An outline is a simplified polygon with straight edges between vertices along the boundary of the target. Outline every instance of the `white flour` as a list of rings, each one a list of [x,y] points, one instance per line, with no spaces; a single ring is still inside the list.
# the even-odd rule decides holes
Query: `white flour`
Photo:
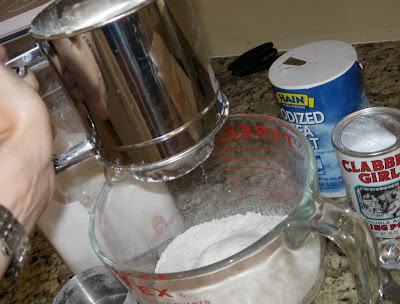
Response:
[[[174,272],[183,271],[206,266],[224,259],[246,248],[258,240],[284,219],[284,217],[274,216],[267,217],[254,213],[248,213],[244,215],[239,214],[219,220],[215,220],[197,225],[192,227],[176,238],[174,240],[161,255],[156,267],[156,272]]]
[[[286,248],[281,236],[249,258],[238,262],[217,272],[181,281],[177,280],[157,283],[156,288],[165,288],[171,297],[185,295],[184,303],[228,303],[232,304],[255,303],[266,304],[270,303],[279,304],[301,303],[304,299],[314,295],[313,291],[318,290],[321,281],[320,270],[320,238],[311,235],[302,247],[294,251]],[[177,272],[196,268],[213,263],[230,256],[247,247],[263,236],[285,218],[274,216],[263,216],[252,212],[245,215],[237,215],[197,225],[189,229],[174,239],[161,256],[156,266],[156,272]],[[141,296],[142,303],[151,303],[150,299]],[[160,303],[168,303],[174,300],[170,299],[161,299]]]

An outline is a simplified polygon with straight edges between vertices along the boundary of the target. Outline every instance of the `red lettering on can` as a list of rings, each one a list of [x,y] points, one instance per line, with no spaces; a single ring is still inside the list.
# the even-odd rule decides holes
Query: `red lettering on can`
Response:
[[[396,169],[394,168],[392,169],[390,169],[392,179],[394,179],[400,177],[400,174],[398,173],[396,173]]]
[[[342,165],[344,169],[348,172],[352,172],[352,170],[349,166],[350,162],[345,160],[342,160]]]
[[[371,181],[370,174],[364,173],[360,174],[359,177],[360,181],[367,184],[371,183]]]
[[[368,166],[367,162],[361,162],[361,167],[360,171],[363,172],[371,172],[374,170],[370,170],[372,169]]]
[[[395,162],[395,158],[393,157],[387,157],[389,158],[385,158],[385,168],[387,169],[392,168],[394,167],[396,163]]]
[[[357,169],[355,166],[355,162],[352,161],[351,164],[352,172],[360,172],[360,169]]]
[[[383,181],[387,181],[391,179],[389,175],[389,171],[381,171],[379,172],[378,173],[378,177],[380,182]]]
[[[373,168],[374,171],[378,171],[383,170],[385,169],[382,161],[380,160],[374,160],[372,161],[371,161]]]

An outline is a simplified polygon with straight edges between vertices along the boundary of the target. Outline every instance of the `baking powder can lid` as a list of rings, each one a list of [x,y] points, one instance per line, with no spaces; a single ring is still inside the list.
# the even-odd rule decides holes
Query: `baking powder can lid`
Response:
[[[358,59],[356,51],[350,44],[341,41],[331,40],[319,41],[306,44],[288,51],[278,58],[272,65],[269,70],[269,79],[271,84],[282,89],[294,90],[297,89],[307,89],[321,85],[331,81],[339,77],[348,71]],[[291,59],[298,59],[300,63],[294,63]]]
[[[349,156],[361,158],[369,158],[376,157],[390,153],[394,151],[399,151],[400,147],[400,110],[394,108],[384,107],[370,107],[352,113],[343,118],[335,127],[332,132],[331,139],[335,150]]]

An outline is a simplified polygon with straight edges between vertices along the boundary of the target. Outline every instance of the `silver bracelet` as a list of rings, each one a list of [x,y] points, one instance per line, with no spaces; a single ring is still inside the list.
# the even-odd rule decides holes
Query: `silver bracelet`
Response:
[[[0,204],[0,232],[1,246],[0,250],[5,256],[13,258],[4,277],[17,277],[25,264],[28,256],[30,252],[30,246],[28,237],[25,232],[21,224],[17,221],[9,210]]]

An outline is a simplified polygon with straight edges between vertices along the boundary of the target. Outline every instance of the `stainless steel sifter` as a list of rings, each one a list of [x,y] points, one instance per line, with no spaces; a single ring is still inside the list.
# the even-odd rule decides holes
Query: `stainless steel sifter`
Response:
[[[113,169],[128,170],[137,178],[144,181],[164,181],[176,178],[190,171],[206,159],[213,149],[213,137],[225,121],[228,113],[228,101],[221,92],[213,71],[196,19],[189,1],[168,0],[164,1],[146,0],[127,1],[61,0],[52,3],[33,19],[30,32],[54,66],[74,101],[79,112],[87,118],[90,136],[55,159],[56,170],[60,171],[93,155],[104,165]]]

